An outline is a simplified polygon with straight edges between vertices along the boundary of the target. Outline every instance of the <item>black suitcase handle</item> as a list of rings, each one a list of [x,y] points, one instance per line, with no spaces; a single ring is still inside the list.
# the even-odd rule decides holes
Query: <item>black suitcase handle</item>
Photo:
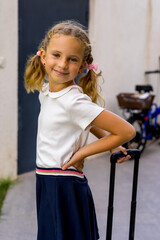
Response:
[[[136,201],[137,191],[138,175],[139,161],[140,155],[140,151],[136,149],[128,149],[127,152],[127,154],[131,156],[131,159],[134,159],[134,167],[133,176],[132,195],[131,206],[130,215],[130,219],[129,236],[129,240],[134,240],[135,221],[136,213]],[[106,240],[111,240],[112,238],[112,231],[113,215],[113,211],[114,207],[113,206],[114,198],[114,194],[115,176],[116,164],[118,159],[125,156],[122,152],[116,152],[111,155],[110,160],[111,164],[110,175],[109,197],[108,204],[108,212],[107,223],[106,236]]]
[[[127,149],[127,155],[130,155],[131,157],[131,159],[135,159],[140,158],[140,151],[137,149]],[[124,152],[118,151],[120,152],[116,152],[111,155],[110,159],[111,163],[114,162],[116,163],[118,159],[119,159],[125,156],[126,155],[122,153]]]

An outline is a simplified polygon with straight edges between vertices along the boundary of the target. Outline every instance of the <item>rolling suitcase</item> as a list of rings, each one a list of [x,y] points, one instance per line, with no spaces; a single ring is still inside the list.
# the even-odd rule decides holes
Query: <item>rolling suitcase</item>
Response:
[[[133,181],[132,190],[132,196],[130,213],[130,217],[129,236],[129,240],[134,240],[135,221],[136,213],[136,201],[137,191],[138,175],[139,161],[140,155],[140,151],[136,149],[128,149],[127,152],[131,157],[131,159],[134,159]],[[125,155],[121,152],[117,152],[112,154],[110,160],[111,164],[110,173],[110,183],[109,190],[108,209],[107,223],[106,236],[106,240],[111,240],[112,238],[112,230],[113,216],[114,190],[115,180],[115,176],[116,164],[118,159],[124,156]]]

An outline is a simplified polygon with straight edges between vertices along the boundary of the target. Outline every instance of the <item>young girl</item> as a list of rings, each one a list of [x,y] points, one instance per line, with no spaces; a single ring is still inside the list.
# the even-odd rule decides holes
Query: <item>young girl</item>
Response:
[[[99,237],[94,206],[91,192],[88,185],[87,180],[82,171],[85,158],[91,155],[110,150],[111,152],[121,150],[126,154],[126,149],[118,146],[132,139],[135,135],[135,131],[131,125],[116,115],[97,105],[96,102],[99,96],[97,88],[97,77],[100,75],[95,72],[96,65],[92,64],[93,60],[91,49],[91,45],[86,32],[80,24],[72,21],[64,21],[54,26],[46,35],[39,48],[37,54],[29,59],[26,67],[25,76],[25,85],[27,92],[38,90],[41,107],[38,122],[36,171],[37,183],[36,187],[37,193],[38,240],[97,240]],[[74,79],[87,67],[89,71],[79,81],[79,86],[74,83]],[[89,132],[100,138],[96,141],[87,145],[86,143]],[[120,162],[127,160],[131,156],[126,156],[118,161]]]

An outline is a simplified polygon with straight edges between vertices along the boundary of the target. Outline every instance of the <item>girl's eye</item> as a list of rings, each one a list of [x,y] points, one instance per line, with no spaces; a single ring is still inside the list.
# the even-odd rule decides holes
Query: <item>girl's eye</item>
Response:
[[[79,61],[75,58],[70,58],[70,61],[75,62]]]
[[[55,54],[52,55],[57,58],[61,55],[55,53]]]

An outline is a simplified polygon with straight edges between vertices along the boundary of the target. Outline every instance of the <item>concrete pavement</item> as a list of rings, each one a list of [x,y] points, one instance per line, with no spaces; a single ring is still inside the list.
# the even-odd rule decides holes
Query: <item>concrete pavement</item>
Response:
[[[147,147],[140,159],[139,178],[138,186],[137,205],[136,224],[135,233],[135,240],[160,240],[160,229],[159,225],[160,221],[160,145],[156,142],[147,143]],[[0,221],[0,240],[36,240],[36,232],[37,228],[36,217],[35,194],[35,173],[31,172],[19,176],[19,180],[9,191],[5,200]],[[109,160],[109,155],[104,154],[99,158],[86,161],[85,167],[84,171],[89,181],[89,184],[92,190],[95,203],[100,235],[100,239],[105,240],[107,212],[109,179],[109,169],[110,165]],[[116,173],[115,202],[113,228],[113,240],[123,240],[128,239],[129,220],[130,208],[133,161],[129,161],[122,164],[117,165]]]

